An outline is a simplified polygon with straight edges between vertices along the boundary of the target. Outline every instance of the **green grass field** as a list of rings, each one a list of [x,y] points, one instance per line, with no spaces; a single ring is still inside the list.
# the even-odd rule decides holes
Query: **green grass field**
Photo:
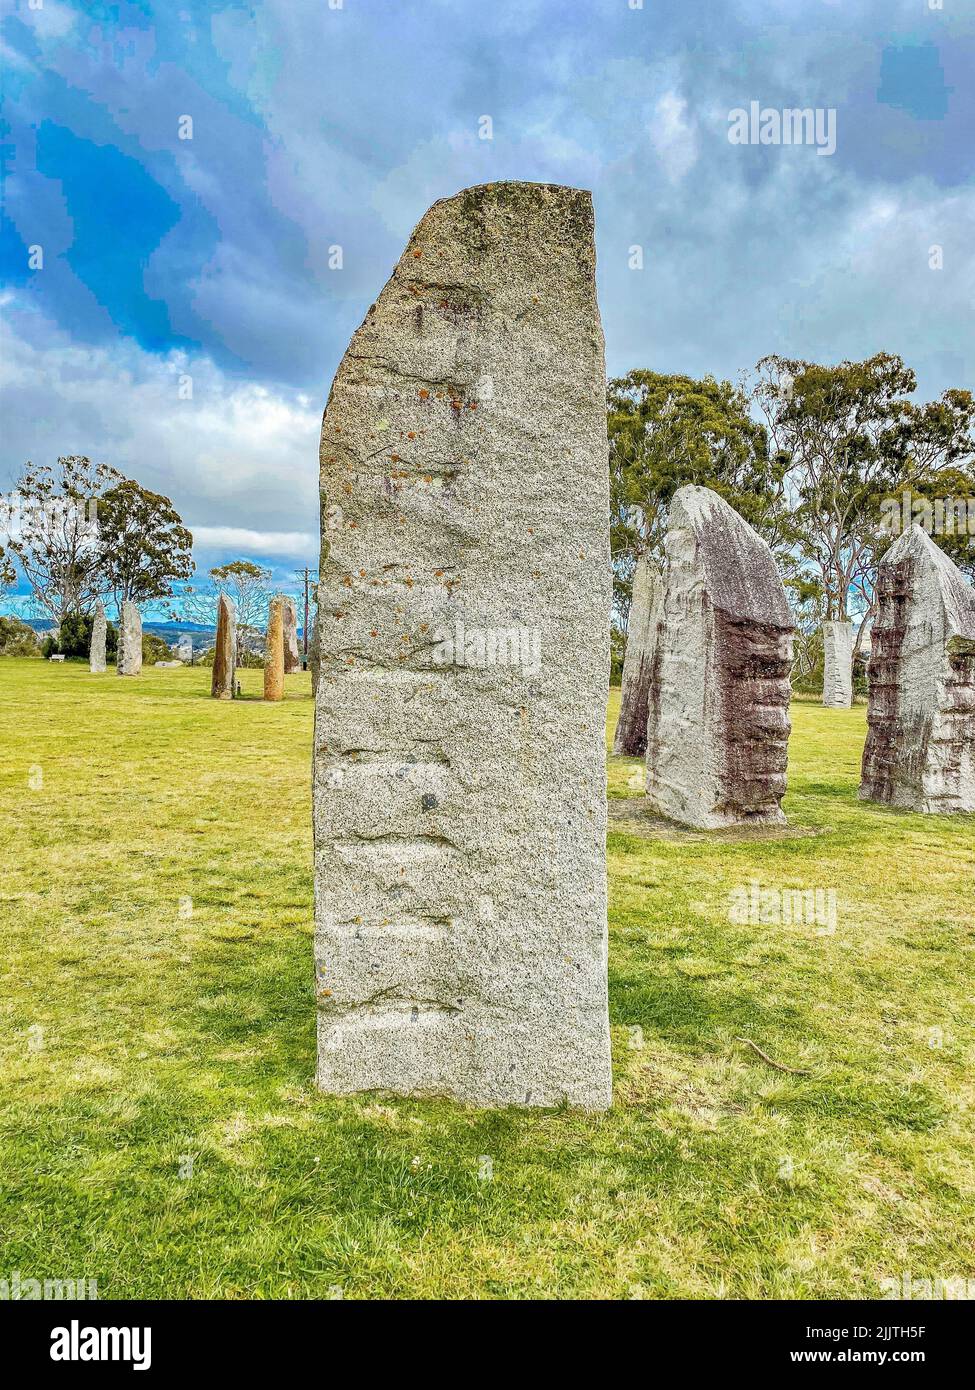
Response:
[[[480,1111],[446,1102],[320,1097],[313,1088],[315,1007],[312,966],[309,777],[312,707],[307,675],[288,678],[289,699],[272,707],[259,702],[261,671],[242,671],[245,701],[211,702],[208,670],[149,671],[136,680],[90,676],[83,665],[0,660],[2,850],[0,1036],[0,1278],[96,1278],[101,1298],[119,1297],[780,1298],[877,1297],[883,1278],[973,1277],[974,821],[894,814],[856,800],[865,714],[795,704],[787,812],[793,825],[822,833],[763,841],[660,833],[614,820],[609,840],[611,1005],[617,1090],[611,1113]],[[729,922],[729,892],[756,879],[765,887],[836,890],[836,925]],[[633,761],[610,759],[610,795],[635,797]],[[795,1074],[770,1067],[742,1038],[753,1042]]]

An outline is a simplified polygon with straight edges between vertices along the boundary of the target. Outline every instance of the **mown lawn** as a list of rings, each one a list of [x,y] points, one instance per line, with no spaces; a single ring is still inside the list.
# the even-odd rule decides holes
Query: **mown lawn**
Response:
[[[669,835],[615,822],[609,840],[611,928],[610,981],[617,1084],[612,1113],[498,1112],[376,1095],[332,1100],[314,1092],[309,782],[312,707],[307,675],[292,677],[282,706],[259,702],[260,671],[241,673],[247,701],[211,702],[207,670],[147,671],[139,680],[89,676],[86,666],[0,660],[2,880],[0,884],[0,1153],[0,1277],[97,1278],[100,1297],[875,1298],[885,1278],[975,1277],[973,1127],[975,826],[971,817],[951,820],[889,813],[855,799],[865,710],[825,711],[808,701],[795,705],[787,814],[794,826],[823,833],[766,841]],[[835,890],[836,925],[729,922],[729,892],[756,879],[763,887]],[[633,761],[611,759],[611,794],[635,797]],[[796,1075],[771,1068],[741,1038],[751,1040]]]

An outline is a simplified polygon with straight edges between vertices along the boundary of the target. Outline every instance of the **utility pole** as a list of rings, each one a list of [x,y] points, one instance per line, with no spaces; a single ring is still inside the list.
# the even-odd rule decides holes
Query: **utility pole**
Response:
[[[307,671],[308,665],[309,617],[309,602],[310,586],[312,582],[317,582],[317,570],[313,571],[306,565],[304,568],[295,571],[296,576],[303,582],[304,605],[303,612],[303,642],[302,669]]]

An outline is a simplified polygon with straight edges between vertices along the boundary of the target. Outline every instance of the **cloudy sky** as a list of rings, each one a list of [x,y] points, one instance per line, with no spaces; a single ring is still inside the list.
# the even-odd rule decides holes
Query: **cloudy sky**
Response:
[[[601,302],[610,375],[638,367],[735,378],[769,351],[829,361],[896,350],[915,368],[923,397],[975,380],[972,316],[975,303],[975,17],[971,0],[506,0],[84,0],[4,0],[3,82],[9,159],[5,192],[0,490],[8,491],[24,461],[85,453],[170,496],[194,533],[198,567],[241,556],[269,564],[285,588],[295,566],[317,560],[317,435],[330,381],[350,336],[391,271],[411,228],[433,200],[473,184],[511,177],[586,186],[595,192]],[[835,110],[836,153],[809,145],[731,144],[729,112],[760,107]]]

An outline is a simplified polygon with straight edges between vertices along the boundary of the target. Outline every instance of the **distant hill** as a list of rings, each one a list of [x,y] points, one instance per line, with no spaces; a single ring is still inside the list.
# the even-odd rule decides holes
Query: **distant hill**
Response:
[[[170,646],[175,647],[181,635],[191,635],[194,652],[203,652],[213,645],[215,638],[215,627],[190,622],[182,623],[163,621],[143,620],[143,630],[158,636]],[[37,633],[46,633],[55,627],[53,620],[44,618],[23,618],[21,619]]]
[[[143,630],[158,636],[172,648],[175,648],[181,635],[191,636],[194,653],[203,653],[213,646],[215,639],[215,627],[190,622],[180,623],[169,621],[143,620]],[[24,623],[40,634],[50,631],[54,626],[53,620],[44,618],[21,618]],[[263,637],[248,644],[253,650],[261,650]],[[298,631],[299,645],[303,637],[303,629],[299,624]]]

